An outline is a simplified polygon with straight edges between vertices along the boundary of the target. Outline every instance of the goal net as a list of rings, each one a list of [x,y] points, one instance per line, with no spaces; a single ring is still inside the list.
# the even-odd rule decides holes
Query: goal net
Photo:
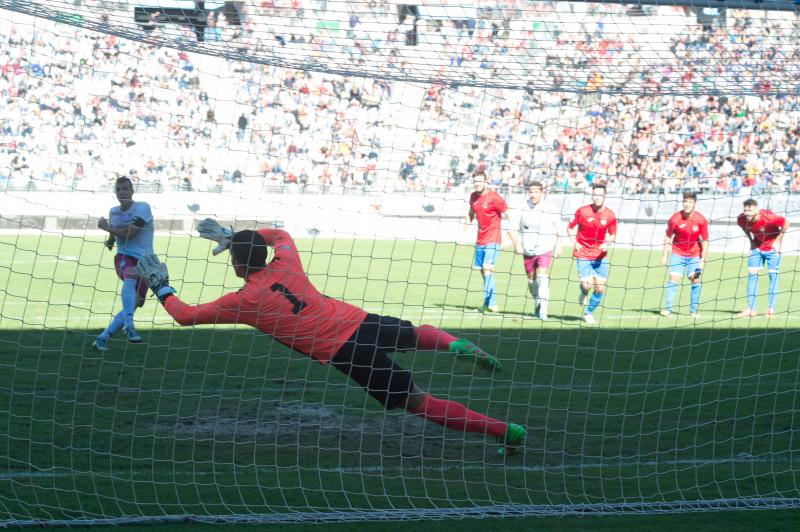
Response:
[[[792,3],[764,1],[762,10],[728,9],[725,2],[687,2],[687,6],[482,0],[433,1],[25,1],[0,0],[0,465],[0,524],[99,524],[182,520],[248,522],[430,519],[598,513],[649,513],[800,506],[798,237],[791,229],[757,275],[747,269],[751,246],[736,221],[747,198],[795,226],[800,222],[800,51],[800,20]],[[92,344],[123,306],[113,256],[97,223],[115,206],[114,181],[123,175],[133,180],[135,198],[152,208],[156,248],[181,299],[193,305],[241,288],[226,253],[214,256],[196,223],[209,216],[237,229],[278,226],[293,235],[310,278],[319,291],[375,313],[433,325],[499,356],[504,371],[488,374],[447,352],[412,351],[392,356],[425,391],[527,429],[526,442],[514,453],[504,454],[491,436],[449,430],[400,410],[387,411],[344,376],[243,325],[178,326],[153,297],[136,311],[134,323],[144,342],[131,344],[120,331],[101,352]],[[473,266],[477,225],[464,222],[476,174],[510,206],[507,230],[518,230],[530,183],[542,182],[564,246],[549,268],[549,320],[536,316],[536,287],[528,282],[524,257],[508,247],[500,251],[492,278],[498,312],[481,311],[488,284]],[[566,227],[598,183],[607,187],[606,205],[619,220],[606,288],[589,325],[578,302],[581,284]],[[709,221],[709,250],[699,291],[683,276],[670,288],[664,235],[668,219],[682,208],[682,192],[697,193],[697,210]]]

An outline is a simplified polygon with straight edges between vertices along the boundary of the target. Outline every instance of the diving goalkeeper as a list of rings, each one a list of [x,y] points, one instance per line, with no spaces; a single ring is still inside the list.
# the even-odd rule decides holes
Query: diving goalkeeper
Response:
[[[137,269],[170,315],[181,325],[232,323],[248,324],[271,336],[277,341],[323,364],[329,364],[355,381],[388,410],[399,408],[453,430],[486,434],[496,437],[507,447],[514,448],[523,442],[526,432],[523,426],[494,419],[469,409],[461,403],[435,397],[423,391],[415,384],[411,372],[398,366],[387,354],[412,350],[447,350],[456,355],[472,359],[479,368],[490,370],[501,370],[501,362],[469,341],[457,338],[431,325],[414,326],[411,322],[392,317],[370,314],[358,307],[323,295],[312,285],[305,272],[293,239],[286,231],[275,229],[245,230],[234,233],[210,218],[198,224],[199,235],[219,243],[212,253],[217,254],[228,248],[236,275],[246,281],[243,287],[212,302],[193,306],[179,300],[169,282],[167,269],[154,254],[138,262]],[[272,261],[267,263],[268,247],[274,250]]]

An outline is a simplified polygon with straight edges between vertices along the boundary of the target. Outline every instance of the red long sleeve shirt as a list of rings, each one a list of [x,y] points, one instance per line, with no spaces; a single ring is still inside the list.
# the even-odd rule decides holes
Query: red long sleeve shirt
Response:
[[[367,313],[362,309],[336,299],[326,297],[317,290],[307,277],[293,240],[286,231],[271,229],[263,229],[258,231],[268,244],[274,248],[274,257],[264,270],[249,274],[244,285],[239,291],[225,295],[215,301],[194,306],[185,303],[175,296],[168,297],[163,303],[164,308],[181,325],[222,324],[248,324],[273,337],[278,342],[326,364],[338,351],[365,319]]]

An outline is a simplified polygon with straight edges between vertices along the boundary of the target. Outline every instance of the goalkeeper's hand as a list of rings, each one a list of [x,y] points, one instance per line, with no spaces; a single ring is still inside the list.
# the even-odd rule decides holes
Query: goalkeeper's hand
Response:
[[[105,242],[105,245],[108,250],[111,251],[113,250],[115,243],[115,236],[111,233],[108,238]]]
[[[169,278],[167,266],[160,262],[159,258],[155,255],[145,255],[139,261],[136,267],[136,272],[148,285],[153,292],[162,303],[170,295],[175,294],[175,289],[169,286]]]
[[[207,218],[199,222],[197,229],[200,236],[218,243],[217,247],[212,250],[212,255],[217,255],[230,247],[234,233],[232,228],[227,228],[223,227],[215,220],[211,218]]]

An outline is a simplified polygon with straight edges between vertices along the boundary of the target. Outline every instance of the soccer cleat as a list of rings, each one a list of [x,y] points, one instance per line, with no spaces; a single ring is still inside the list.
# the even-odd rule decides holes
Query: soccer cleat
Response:
[[[548,315],[546,314],[540,314],[539,317],[540,320],[543,321],[548,321],[549,319]]]
[[[140,343],[143,341],[141,336],[138,334],[133,326],[125,329],[126,337],[129,343]]]
[[[92,346],[96,351],[105,352],[109,350],[107,343],[108,342],[108,338],[104,336],[99,336],[93,341]]]
[[[583,292],[581,289],[578,300],[578,304],[581,306],[585,306],[586,305],[586,301],[588,294],[587,292]]]
[[[691,319],[696,320],[700,318],[700,317],[699,313],[695,312],[693,313],[691,313],[690,316]]]
[[[767,309],[765,316],[768,320],[769,319],[775,316],[775,310],[770,308],[771,309]]]
[[[484,351],[471,341],[464,339],[459,339],[450,343],[449,351],[459,356],[459,357],[473,360],[478,367],[485,370],[494,370],[498,371],[502,370],[502,363],[495,357]]]
[[[498,313],[499,311],[499,307],[497,306],[482,305],[479,309],[480,312],[485,313]]]
[[[596,321],[592,314],[588,313],[584,313],[583,318],[584,322],[591,325],[596,324]]]
[[[661,311],[660,314],[662,317],[668,317],[672,316],[673,313],[669,310],[668,310],[665,309]]]
[[[508,423],[506,433],[503,442],[503,446],[498,449],[498,455],[502,456],[514,453],[524,442],[526,435],[526,430],[523,426],[512,423]]]
[[[758,315],[756,311],[748,308],[742,311],[737,314],[736,315],[737,318],[756,317]]]

